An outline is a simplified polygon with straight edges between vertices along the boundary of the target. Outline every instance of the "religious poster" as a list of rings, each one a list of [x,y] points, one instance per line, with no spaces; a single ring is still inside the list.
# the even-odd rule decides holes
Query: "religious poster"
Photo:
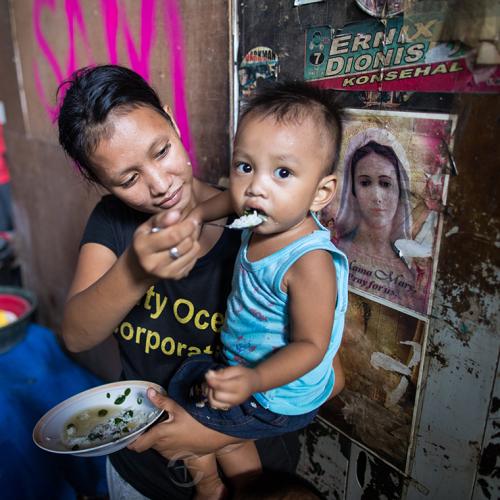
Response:
[[[337,193],[332,203],[322,211],[322,221],[330,228],[333,242],[347,255],[350,267],[349,280],[350,288],[360,294],[424,319],[429,311],[441,224],[441,216],[445,202],[450,166],[454,119],[451,115],[422,113],[349,109],[345,112],[343,141],[336,174],[338,179]]]
[[[351,293],[342,342],[339,352],[346,379],[345,388],[339,395],[323,405],[320,410],[320,416],[349,436],[404,472],[411,440],[411,430],[415,406],[425,326],[424,322],[390,308]]]
[[[476,51],[459,41],[438,42],[434,41],[442,26],[442,20],[438,15],[412,15],[409,19],[400,15],[382,21],[376,18],[348,24],[336,30],[328,26],[311,27],[306,32],[304,79],[324,88],[355,91],[473,92],[490,92],[495,93],[500,91],[500,65],[478,65]]]

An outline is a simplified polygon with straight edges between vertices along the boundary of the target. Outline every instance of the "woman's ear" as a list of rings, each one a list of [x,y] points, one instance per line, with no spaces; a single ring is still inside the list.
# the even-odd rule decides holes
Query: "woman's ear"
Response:
[[[165,105],[164,104],[163,109],[167,114],[169,117],[174,128],[174,129],[179,137],[180,138],[181,138],[181,134],[177,124],[173,116],[173,114],[171,108],[167,105]]]
[[[311,205],[310,210],[314,212],[319,211],[322,209],[332,201],[335,195],[337,187],[337,177],[334,175],[329,175],[324,177],[319,181],[316,192],[315,196]]]

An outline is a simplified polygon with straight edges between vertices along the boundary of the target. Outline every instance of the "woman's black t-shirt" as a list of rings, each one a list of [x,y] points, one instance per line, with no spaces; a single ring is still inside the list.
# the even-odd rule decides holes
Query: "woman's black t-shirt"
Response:
[[[199,259],[188,276],[180,280],[161,280],[149,289],[145,295],[116,328],[114,333],[119,345],[124,378],[146,380],[160,384],[166,388],[171,377],[186,357],[202,353],[212,353],[215,339],[223,323],[227,297],[229,293],[235,257],[240,243],[239,232],[225,230],[215,246],[205,255]],[[120,256],[130,244],[137,227],[150,216],[133,210],[114,197],[105,196],[91,214],[81,244],[92,242],[104,245]]]
[[[152,381],[166,388],[170,379],[186,357],[202,353],[213,353],[220,329],[223,324],[227,298],[230,290],[234,263],[240,243],[240,232],[226,229],[212,249],[198,260],[188,276],[180,280],[161,280],[152,286],[115,329],[114,334],[119,346],[123,379]],[[190,479],[182,464],[173,460],[169,462],[152,449],[141,454],[124,449],[109,456],[112,464],[122,477],[142,494],[152,498],[188,499],[192,493]],[[81,243],[99,243],[110,249],[119,257],[131,243],[135,231],[150,215],[135,211],[113,196],[109,195],[103,197],[90,216]],[[285,444],[281,443],[277,451],[293,462]]]

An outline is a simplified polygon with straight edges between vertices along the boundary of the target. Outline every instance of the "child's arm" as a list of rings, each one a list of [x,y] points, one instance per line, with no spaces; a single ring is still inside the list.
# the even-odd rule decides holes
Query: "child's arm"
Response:
[[[287,384],[299,378],[317,366],[323,358],[327,350],[330,340],[337,294],[335,268],[329,253],[321,249],[308,253],[299,259],[285,275],[283,285],[289,296],[289,309],[291,329],[291,342],[286,346],[252,369],[241,366],[235,366],[207,373],[207,382],[212,391],[211,403],[216,407],[233,406],[239,404],[256,392],[261,392]]]
[[[227,216],[233,213],[234,211],[229,191],[226,190],[208,199],[196,206],[196,208],[189,214],[189,218],[194,219],[198,224],[219,219]]]

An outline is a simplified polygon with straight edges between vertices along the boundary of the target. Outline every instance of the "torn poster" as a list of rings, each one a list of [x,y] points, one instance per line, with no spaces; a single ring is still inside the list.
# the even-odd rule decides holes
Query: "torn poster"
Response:
[[[260,46],[252,49],[245,55],[239,66],[238,73],[240,96],[246,97],[250,96],[253,90],[257,87],[259,80],[276,80],[279,72],[279,61],[275,52],[269,47]]]
[[[345,388],[339,395],[323,405],[320,410],[320,415],[333,425],[366,447],[404,472],[411,443],[411,431],[421,364],[422,347],[425,331],[424,322],[351,293],[349,297],[349,307],[347,312],[342,343],[339,351],[346,378]]]
[[[445,201],[448,182],[449,151],[452,147],[455,116],[439,114],[348,109],[345,113],[343,142],[336,173],[339,185],[335,199],[321,213],[324,224],[330,229],[333,242],[346,253],[350,265],[349,282],[350,288],[357,293],[423,319],[429,312],[441,225],[441,214]]]
[[[400,15],[382,20],[374,19],[348,24],[342,28],[335,30],[328,26],[311,28],[306,31],[304,78],[321,87],[340,90],[375,91],[460,92],[500,92],[500,66],[476,66],[476,53],[460,42],[441,43],[432,41],[434,31],[439,30],[442,23],[437,20],[422,16],[412,16],[410,22]]]
[[[356,0],[357,5],[365,12],[372,16],[379,17],[387,17],[392,16],[398,14],[402,12],[404,8],[405,0]]]

